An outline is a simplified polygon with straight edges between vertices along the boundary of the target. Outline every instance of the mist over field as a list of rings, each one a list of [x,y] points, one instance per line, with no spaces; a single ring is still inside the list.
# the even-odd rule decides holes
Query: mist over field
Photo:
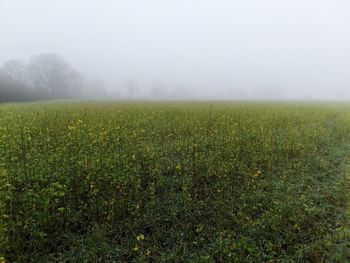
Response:
[[[278,1],[274,0],[222,1],[205,0],[199,1],[163,1],[159,0],[141,1],[132,0],[128,1],[36,0],[0,0],[0,62],[3,66],[0,87],[13,100],[24,98],[48,99],[53,98],[147,99],[168,100],[196,99],[255,100],[345,100],[350,99],[350,32],[350,4],[347,0],[324,1]],[[56,55],[56,62],[62,61],[69,66],[55,74],[56,79],[42,88],[41,95],[30,93],[39,87],[32,79],[50,78],[43,73],[50,63],[38,63],[43,70],[33,76],[33,59],[46,54]],[[24,95],[12,91],[19,87],[18,77],[8,76],[9,68],[5,63],[10,60],[24,60],[14,65],[30,76]],[[66,87],[67,91],[51,92],[59,83]],[[71,75],[74,70],[73,86]],[[57,80],[58,75],[63,78]]]
[[[152,262],[183,263],[328,262],[350,262],[350,0],[150,0],[146,1],[134,0],[0,0],[0,263],[21,262]]]

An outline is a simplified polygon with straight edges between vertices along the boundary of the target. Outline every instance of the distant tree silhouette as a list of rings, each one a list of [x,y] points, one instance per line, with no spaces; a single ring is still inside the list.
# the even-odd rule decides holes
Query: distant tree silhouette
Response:
[[[12,60],[5,62],[3,66],[0,69],[0,102],[15,101],[24,101],[48,99],[75,98],[81,94],[84,83],[82,76],[68,65],[61,56],[53,53],[48,53],[35,56],[31,58],[27,65],[24,60]]]
[[[79,73],[70,68],[70,66],[66,63],[62,57],[56,54],[52,53],[43,54],[33,57],[30,61],[28,65],[28,69],[31,80],[35,89],[39,91],[45,91],[50,93],[52,97],[57,98],[63,98],[74,97],[78,92],[82,85],[82,79]]]

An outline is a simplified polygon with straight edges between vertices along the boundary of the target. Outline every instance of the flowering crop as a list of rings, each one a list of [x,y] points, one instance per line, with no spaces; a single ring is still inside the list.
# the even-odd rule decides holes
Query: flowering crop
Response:
[[[350,135],[350,107],[338,104],[214,103],[92,103],[12,104],[0,106],[0,262],[131,262],[266,262],[342,261],[346,256],[349,237],[347,205],[349,182],[347,172]]]

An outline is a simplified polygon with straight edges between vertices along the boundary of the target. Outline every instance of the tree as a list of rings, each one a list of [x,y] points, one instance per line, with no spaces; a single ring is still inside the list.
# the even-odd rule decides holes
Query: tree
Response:
[[[75,71],[66,63],[62,57],[56,54],[52,53],[38,55],[32,58],[29,63],[28,68],[29,75],[35,89],[40,92],[49,92],[50,95],[55,98],[67,98],[76,96],[82,86],[82,78],[79,73]]]
[[[5,62],[2,68],[3,75],[4,74],[6,74],[14,80],[15,80],[19,82],[23,85],[28,86],[30,81],[27,69],[27,66],[24,60],[10,60],[6,62]]]
[[[0,69],[0,102],[9,101],[26,101],[31,100],[75,98],[82,95],[82,89],[85,85],[84,81],[81,74],[71,68],[64,60],[61,56],[53,53],[43,54],[31,58],[28,64],[22,60],[12,60],[5,62],[3,66]]]
[[[0,102],[22,101],[27,101],[32,100],[34,99],[34,95],[32,91],[27,88],[24,84],[17,79],[13,77],[13,75],[8,72],[6,68],[1,68],[0,71]]]

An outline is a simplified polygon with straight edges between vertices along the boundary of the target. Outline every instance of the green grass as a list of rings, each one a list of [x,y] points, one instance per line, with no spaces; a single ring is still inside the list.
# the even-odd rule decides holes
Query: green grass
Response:
[[[7,104],[0,106],[0,256],[11,262],[342,262],[349,260],[349,206],[350,106],[343,104],[259,103],[69,103],[60,102],[52,104]]]

